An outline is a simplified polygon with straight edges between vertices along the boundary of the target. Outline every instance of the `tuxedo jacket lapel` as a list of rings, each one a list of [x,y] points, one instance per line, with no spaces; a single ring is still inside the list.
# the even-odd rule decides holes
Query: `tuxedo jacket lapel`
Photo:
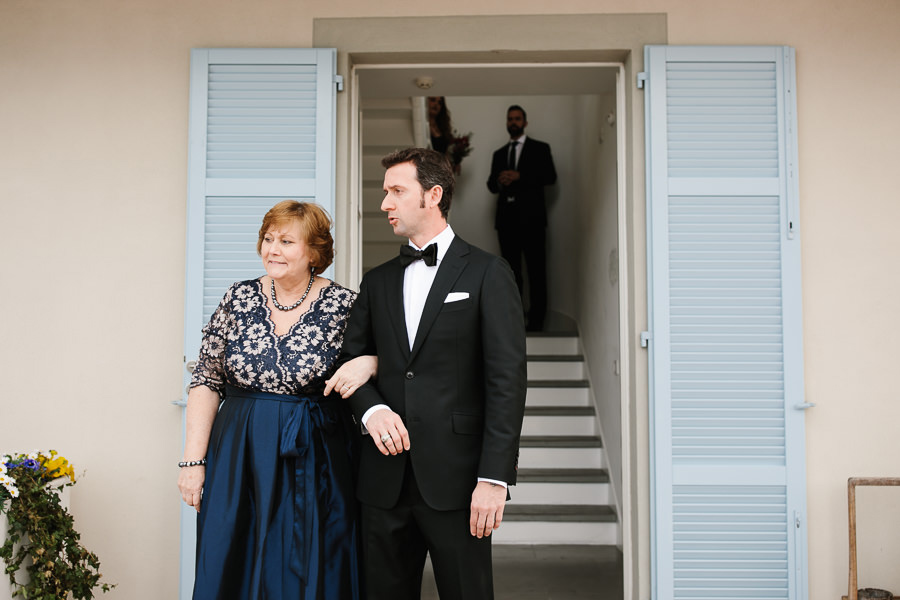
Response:
[[[517,170],[520,172],[529,168],[530,160],[533,148],[533,142],[530,138],[526,137],[525,141],[522,148],[517,165]]]
[[[444,302],[453,285],[468,264],[464,257],[468,252],[468,245],[456,235],[441,263],[425,303],[410,356],[410,361],[414,358],[421,348],[434,322],[441,310]]]
[[[398,259],[394,259],[385,281],[387,299],[386,304],[388,314],[398,343],[401,348],[402,356],[409,357],[410,351],[406,325],[403,292],[404,274],[405,270]]]

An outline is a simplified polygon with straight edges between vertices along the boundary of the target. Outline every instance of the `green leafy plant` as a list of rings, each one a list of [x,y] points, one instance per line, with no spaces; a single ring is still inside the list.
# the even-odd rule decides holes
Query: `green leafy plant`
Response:
[[[62,488],[74,485],[74,470],[69,461],[54,451],[27,454],[5,455],[0,463],[0,514],[5,514],[8,521],[8,536],[0,550],[0,554],[6,565],[5,571],[14,587],[13,595],[29,600],[56,600],[71,597],[75,599],[89,599],[94,597],[94,590],[98,587],[105,593],[115,586],[101,582],[100,563],[98,556],[81,546],[79,533],[75,530],[73,517],[59,500]],[[30,579],[24,583],[16,582],[16,573],[24,568]]]

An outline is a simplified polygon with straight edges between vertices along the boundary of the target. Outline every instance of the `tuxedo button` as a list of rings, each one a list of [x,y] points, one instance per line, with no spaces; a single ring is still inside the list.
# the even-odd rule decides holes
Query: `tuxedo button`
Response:
[[[410,380],[414,378],[414,373],[411,371],[409,371],[405,373],[406,379]]]

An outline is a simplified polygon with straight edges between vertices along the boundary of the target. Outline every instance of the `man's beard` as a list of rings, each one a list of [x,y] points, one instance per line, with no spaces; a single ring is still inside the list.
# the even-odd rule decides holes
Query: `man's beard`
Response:
[[[515,125],[507,125],[507,131],[511,138],[517,138],[521,136],[525,129],[519,127]]]

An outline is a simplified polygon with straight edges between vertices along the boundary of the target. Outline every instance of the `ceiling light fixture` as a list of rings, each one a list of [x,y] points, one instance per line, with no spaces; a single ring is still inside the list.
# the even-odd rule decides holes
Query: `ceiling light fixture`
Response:
[[[428,90],[433,86],[434,82],[433,78],[429,76],[420,76],[415,79],[415,83],[417,87],[423,90]]]

